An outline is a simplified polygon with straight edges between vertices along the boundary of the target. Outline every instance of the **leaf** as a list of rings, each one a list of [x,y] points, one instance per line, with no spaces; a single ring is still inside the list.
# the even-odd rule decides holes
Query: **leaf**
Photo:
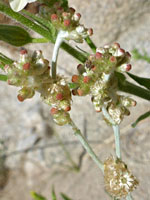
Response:
[[[17,26],[5,25],[0,25],[0,40],[4,41],[12,45],[17,46],[22,46],[26,44],[31,42],[32,40],[30,36],[27,31],[26,31],[22,28]]]
[[[138,118],[132,125],[132,127],[134,127],[141,121],[147,118],[148,117],[150,117],[150,111],[149,111],[145,113]]]
[[[49,6],[50,7],[52,7],[56,2],[60,2],[61,3],[61,7],[63,7],[65,9],[69,8],[68,7],[68,0],[43,0],[42,2]]]
[[[143,86],[147,88],[148,89],[150,89],[150,78],[147,78],[139,77],[130,73],[127,73],[129,77],[130,77],[138,83]]]
[[[51,192],[52,198],[52,200],[57,200],[57,199],[54,187],[52,189],[52,194]]]
[[[0,52],[0,61],[4,63],[5,64],[12,64],[14,61],[6,56]]]
[[[7,81],[7,76],[2,74],[0,74],[0,81]]]
[[[73,200],[71,199],[66,195],[62,193],[61,194],[61,198],[62,196],[63,200]]]
[[[32,196],[34,200],[48,200],[46,198],[40,195],[33,191],[31,192],[31,196]]]

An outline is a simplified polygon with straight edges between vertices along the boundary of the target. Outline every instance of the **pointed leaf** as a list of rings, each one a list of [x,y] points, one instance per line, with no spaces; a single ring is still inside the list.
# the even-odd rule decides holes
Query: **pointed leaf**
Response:
[[[150,111],[149,111],[145,113],[138,118],[132,125],[132,127],[134,127],[141,121],[147,118],[148,117],[150,117]]]
[[[0,81],[7,81],[7,76],[2,74],[0,74]]]
[[[71,199],[66,195],[62,193],[61,194],[61,198],[62,196],[63,200],[73,200]]]
[[[127,73],[129,76],[130,77],[138,83],[143,86],[147,88],[148,89],[150,89],[150,78],[147,78],[139,77],[130,73]]]
[[[34,200],[46,200],[46,198],[41,195],[40,195],[33,191],[32,193],[31,191],[31,196],[32,196]]]
[[[31,42],[32,40],[28,32],[26,31],[22,28],[17,26],[5,25],[0,25],[0,40],[4,41],[12,45],[17,46],[22,46],[26,44]]]
[[[52,200],[57,200],[57,199],[54,187],[53,187],[51,195],[52,195]]]

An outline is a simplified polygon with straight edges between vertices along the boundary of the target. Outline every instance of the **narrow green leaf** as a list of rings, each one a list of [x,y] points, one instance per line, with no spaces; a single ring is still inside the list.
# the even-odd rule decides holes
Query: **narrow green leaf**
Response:
[[[32,193],[31,191],[31,196],[32,196],[34,200],[48,200],[46,198],[40,195],[33,191]]]
[[[51,192],[52,198],[52,200],[57,200],[57,199],[54,187],[52,189],[52,194]]]
[[[139,77],[130,73],[127,73],[129,77],[130,77],[138,83],[143,86],[147,88],[148,89],[150,89],[150,78],[147,78]]]
[[[57,2],[61,2],[62,3],[61,6],[62,7],[65,9],[68,8],[68,0],[43,0],[42,2],[49,6],[50,7],[51,7]]]
[[[7,81],[7,76],[2,74],[0,74],[0,81]]]
[[[32,40],[28,32],[26,31],[22,28],[17,26],[5,25],[0,25],[0,40],[5,41],[5,42],[15,46],[22,46],[31,42]]]
[[[96,48],[97,48],[95,44],[93,42],[90,37],[86,37],[88,38],[85,38],[85,40],[88,45],[95,54],[96,52]]]
[[[61,194],[61,198],[62,196],[63,200],[73,200],[71,199],[66,195],[62,193]]]
[[[14,61],[6,56],[0,52],[0,61],[5,64],[12,64]]]
[[[116,74],[115,72],[117,79],[118,77],[118,89],[121,91],[131,94],[135,95],[144,99],[150,101],[150,91],[141,87],[138,86],[134,84],[127,81],[126,82],[126,77],[121,73],[117,72]]]
[[[138,118],[132,125],[132,127],[134,127],[141,121],[149,117],[150,117],[150,111],[149,111],[145,113]]]
[[[7,6],[2,3],[0,3],[0,12],[1,12],[6,15],[10,17],[18,22],[22,24],[28,28],[29,28],[34,31],[38,33],[44,37],[50,40],[51,38],[50,32],[44,28],[35,23],[26,17],[21,14],[17,12],[15,12]]]

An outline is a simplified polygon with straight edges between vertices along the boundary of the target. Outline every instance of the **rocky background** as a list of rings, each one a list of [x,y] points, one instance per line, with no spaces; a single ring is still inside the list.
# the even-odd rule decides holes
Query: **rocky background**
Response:
[[[110,199],[104,191],[102,174],[97,167],[86,153],[74,136],[70,127],[59,127],[55,125],[49,113],[49,107],[41,102],[38,94],[32,99],[22,103],[18,102],[16,97],[18,89],[12,86],[8,86],[5,82],[1,82],[0,89],[0,174],[0,200],[31,200],[30,191],[33,190],[45,196],[50,199],[52,185],[55,185],[56,193],[64,192],[74,200],[89,200]],[[102,0],[81,0],[69,0],[70,5],[78,10],[82,15],[82,22],[88,27],[93,27],[94,31],[92,38],[97,46],[102,46],[105,44],[110,44],[116,41],[120,43],[123,48],[129,51],[136,48],[141,52],[145,51],[150,52],[150,0]],[[138,188],[133,194],[134,199],[139,200],[150,200],[150,182],[149,178],[150,174],[149,170],[150,164],[150,150],[149,146],[150,138],[150,118],[142,122],[134,129],[130,126],[139,115],[149,110],[150,106],[149,102],[136,97],[133,98],[138,102],[136,108],[131,108],[131,115],[125,119],[121,125],[121,134],[123,154],[124,160],[132,171],[138,177],[140,184]],[[96,114],[90,102],[90,97],[83,98],[73,97],[73,107],[71,112],[71,116],[87,138],[97,154],[103,160],[111,154],[114,155],[114,139],[112,129],[106,125],[102,118],[101,114]],[[60,51],[58,63],[59,65],[59,72],[71,76],[76,70],[77,61],[70,57],[66,52]],[[132,72],[138,75],[148,77],[150,76],[150,64],[144,61],[136,61],[132,60],[133,67]],[[26,45],[26,48],[33,50],[41,49],[47,59],[51,60],[53,45],[49,44],[36,44],[34,45]],[[17,58],[20,49],[0,42],[0,52],[1,52],[12,58]],[[13,23],[0,14],[0,23]],[[86,44],[81,44],[80,48],[90,51]],[[77,173],[75,166],[81,168]],[[71,158],[68,158],[68,151]],[[3,157],[4,153],[7,156]]]

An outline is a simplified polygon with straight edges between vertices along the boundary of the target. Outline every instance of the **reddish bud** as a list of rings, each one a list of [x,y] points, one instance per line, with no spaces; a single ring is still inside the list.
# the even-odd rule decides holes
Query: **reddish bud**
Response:
[[[22,49],[20,52],[21,55],[27,54],[28,53],[26,49]]]
[[[48,66],[48,70],[52,69],[50,68],[52,67]]]
[[[119,50],[123,55],[125,52],[125,50],[121,48]]]
[[[73,75],[72,78],[72,82],[73,82],[77,83],[79,78],[79,76],[77,75]]]
[[[58,93],[56,96],[57,101],[58,100],[62,100],[63,98],[63,94],[62,93]]]
[[[76,13],[76,15],[79,17],[77,18],[81,18],[81,14],[80,13]]]
[[[126,52],[126,55],[130,58],[131,58],[131,54],[128,52]]]
[[[110,59],[111,62],[116,62],[116,58],[113,56],[111,56]]]
[[[83,96],[83,91],[80,89],[78,89],[77,92],[79,96]]]
[[[65,12],[63,12],[62,15],[64,17],[68,17],[69,13]]]
[[[96,112],[101,112],[103,110],[99,109],[99,111],[97,108]]]
[[[89,28],[87,32],[89,36],[92,36],[93,34],[93,29],[91,27],[90,30]]]
[[[83,81],[84,83],[88,83],[89,82],[91,78],[88,76],[84,76]]]
[[[24,71],[25,70],[29,70],[30,68],[30,63],[25,63],[23,66]]]
[[[100,59],[102,56],[102,54],[98,52],[97,51],[95,55],[96,59]]]
[[[74,89],[73,91],[72,89],[72,94],[75,96],[78,94],[76,89]]]
[[[58,18],[59,17],[55,14],[52,14],[51,17],[51,21],[56,21]]]
[[[65,20],[64,21],[64,26],[68,27],[70,25],[70,21],[71,20],[67,19]]]
[[[130,71],[132,67],[131,64],[127,64],[126,67],[126,71]]]
[[[24,98],[19,94],[17,97],[20,102],[23,102],[24,100]]]
[[[133,105],[131,106],[136,106],[137,102],[133,100],[131,104]]]
[[[68,105],[65,109],[66,112],[70,111],[71,109],[70,105],[69,107]]]
[[[113,44],[114,49],[115,48],[120,48],[120,44],[116,42]]]
[[[9,80],[7,80],[8,85],[11,85],[11,81]]]
[[[93,72],[94,71],[96,70],[96,66],[94,65],[93,64],[91,68]]]
[[[70,6],[69,10],[73,15],[75,13],[75,9],[71,7]]]
[[[53,115],[57,114],[58,110],[57,108],[51,108],[50,113]]]

